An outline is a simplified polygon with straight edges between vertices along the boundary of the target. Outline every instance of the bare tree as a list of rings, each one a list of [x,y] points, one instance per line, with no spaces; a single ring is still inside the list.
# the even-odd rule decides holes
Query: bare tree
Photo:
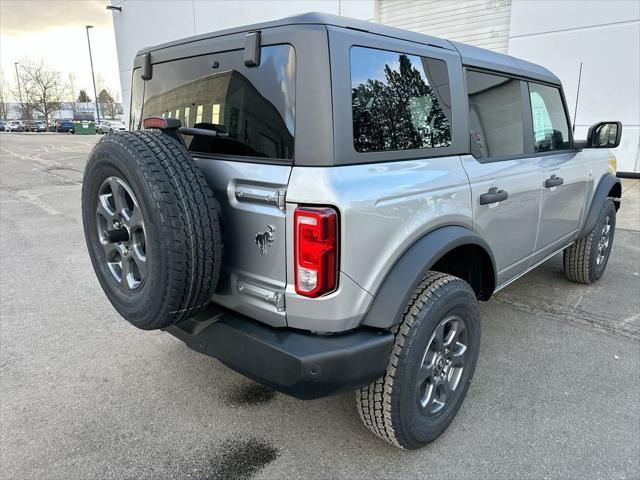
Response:
[[[33,120],[33,111],[34,111],[32,103],[28,101],[25,96],[25,92],[20,90],[16,84],[10,90],[11,97],[21,100],[15,105],[14,110],[18,113],[17,118],[27,122],[25,128],[29,129],[31,125],[31,121]],[[24,79],[20,78],[20,84],[23,85]],[[9,108],[7,108],[7,115],[9,112]]]
[[[66,89],[65,96],[69,99],[70,103],[73,113],[75,113],[78,109],[77,101],[76,96],[76,77],[74,73],[69,73],[66,85]]]
[[[63,95],[63,86],[60,72],[50,69],[42,61],[39,63],[25,62],[20,64],[25,95],[27,99],[27,103],[32,105],[33,110],[41,114],[44,118],[47,132],[49,128],[49,120],[52,113],[60,109],[61,100]]]
[[[105,113],[103,110],[103,103],[100,98],[104,90],[108,91],[104,77],[98,72],[95,76],[95,84],[97,91],[96,106],[95,104],[97,116],[102,119],[106,118]]]
[[[116,107],[116,114],[119,115],[123,115],[124,113],[122,102],[122,99],[119,91],[117,89],[116,91],[116,95],[115,99]]]
[[[8,100],[9,90],[8,86],[6,82],[5,76],[3,71],[0,71],[0,119],[6,119],[8,115],[10,106],[7,101]]]
[[[107,89],[106,84],[106,82],[103,76],[99,73],[98,72],[95,76],[96,80],[96,87],[98,92],[100,92],[104,89]]]

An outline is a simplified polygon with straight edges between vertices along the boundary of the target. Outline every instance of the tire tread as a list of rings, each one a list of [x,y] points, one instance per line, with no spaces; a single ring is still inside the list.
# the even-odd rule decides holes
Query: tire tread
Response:
[[[596,224],[588,235],[575,241],[575,242],[564,250],[563,255],[563,264],[565,275],[568,279],[576,283],[589,284],[593,283],[599,279],[604,270],[597,271],[595,260],[597,253],[597,244],[603,223],[608,213],[613,216],[612,221],[612,227],[615,231],[615,217],[616,211],[612,198],[607,198],[602,206],[599,218]],[[611,242],[613,242],[614,230],[611,233]]]
[[[127,318],[141,329],[159,329],[178,323],[196,314],[209,303],[218,281],[222,259],[222,244],[219,220],[219,206],[201,171],[186,149],[173,138],[160,132],[136,131],[132,132],[118,132],[104,136],[96,146],[110,142],[129,152],[150,190],[153,205],[149,206],[159,213],[162,237],[159,241],[169,259],[169,277],[163,287],[160,307],[157,314],[151,318],[143,312],[135,318]]]
[[[368,429],[380,438],[397,447],[402,448],[413,447],[404,442],[399,420],[396,418],[397,412],[392,411],[392,395],[395,383],[402,380],[399,376],[398,367],[403,349],[408,342],[408,338],[415,330],[418,314],[432,298],[440,295],[443,287],[452,282],[465,282],[459,278],[446,274],[434,271],[429,271],[415,289],[411,296],[403,315],[403,319],[397,327],[396,336],[385,375],[367,386],[362,387],[356,390],[356,406],[361,419]]]

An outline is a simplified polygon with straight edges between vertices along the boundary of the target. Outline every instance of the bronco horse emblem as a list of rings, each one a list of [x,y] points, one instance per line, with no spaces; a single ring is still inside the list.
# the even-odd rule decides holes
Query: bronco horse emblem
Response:
[[[260,253],[262,255],[266,255],[268,248],[273,244],[274,238],[275,229],[272,225],[268,225],[266,231],[261,233],[260,232],[256,235],[255,240],[256,245],[259,247]]]

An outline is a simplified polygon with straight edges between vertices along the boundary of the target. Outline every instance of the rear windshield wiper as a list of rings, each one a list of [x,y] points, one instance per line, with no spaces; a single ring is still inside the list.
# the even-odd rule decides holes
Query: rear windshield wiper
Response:
[[[203,129],[199,128],[179,127],[178,132],[185,135],[198,136],[223,137],[227,137],[230,135],[227,133],[221,133],[214,130]]]

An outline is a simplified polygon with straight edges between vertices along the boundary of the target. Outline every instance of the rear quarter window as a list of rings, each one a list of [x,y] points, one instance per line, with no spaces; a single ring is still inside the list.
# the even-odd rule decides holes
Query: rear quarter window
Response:
[[[401,53],[362,47],[352,47],[350,52],[353,126],[353,145],[357,152],[373,152],[446,147],[451,145],[451,100],[446,62],[439,60]]]

